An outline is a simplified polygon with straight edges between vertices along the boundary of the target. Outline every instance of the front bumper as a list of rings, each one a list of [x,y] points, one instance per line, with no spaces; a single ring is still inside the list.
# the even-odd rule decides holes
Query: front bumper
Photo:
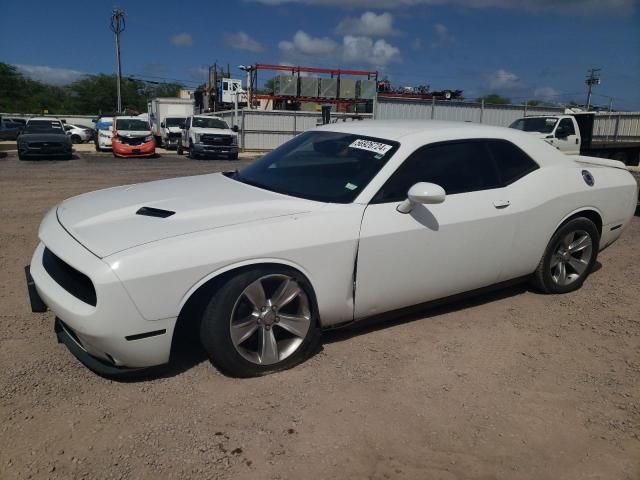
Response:
[[[107,264],[87,250],[68,234],[58,222],[54,209],[44,218],[40,231],[41,242],[37,247],[27,272],[27,284],[32,280],[33,286],[29,286],[29,294],[33,310],[46,305],[62,323],[58,328],[58,336],[83,363],[93,370],[106,375],[111,375],[119,371],[163,365],[169,362],[173,333],[176,317],[150,321],[143,318],[115,273]],[[63,262],[89,277],[95,288],[97,301],[95,306],[87,304],[63,288],[48,272],[43,264],[45,245]],[[76,347],[71,347],[65,335],[70,336]],[[108,370],[96,368],[97,364],[109,366]],[[87,362],[87,356],[94,360]]]
[[[139,157],[149,157],[155,155],[155,140],[150,141],[139,145],[131,145],[119,142],[112,142],[112,149],[115,156],[130,158]]]
[[[192,145],[194,151],[193,153],[201,155],[208,154],[214,155],[221,154],[236,154],[240,151],[237,145],[212,145],[200,143],[196,143]]]
[[[68,146],[48,148],[36,148],[25,146],[18,145],[18,149],[21,155],[25,157],[30,157],[35,158],[40,157],[44,158],[61,157],[67,157],[72,155],[73,151],[72,146]]]

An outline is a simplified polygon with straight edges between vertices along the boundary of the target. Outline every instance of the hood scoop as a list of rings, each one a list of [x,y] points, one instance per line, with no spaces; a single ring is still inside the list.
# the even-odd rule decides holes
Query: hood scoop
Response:
[[[167,210],[150,207],[142,207],[135,213],[138,215],[154,217],[162,218],[166,218],[172,216],[177,212]]]

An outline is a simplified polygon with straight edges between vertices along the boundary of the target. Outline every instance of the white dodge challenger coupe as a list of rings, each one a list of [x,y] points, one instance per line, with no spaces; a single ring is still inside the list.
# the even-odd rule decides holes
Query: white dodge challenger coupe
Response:
[[[615,241],[632,218],[638,193],[636,182],[621,162],[585,157],[568,157],[539,139],[512,129],[444,122],[366,121],[327,125],[300,135],[238,172],[202,175],[111,188],[74,197],[51,209],[40,226],[39,242],[26,273],[33,311],[53,310],[58,338],[87,366],[102,375],[116,375],[168,363],[175,335],[184,328],[197,326],[201,342],[214,365],[227,375],[242,377],[260,375],[290,367],[304,360],[318,346],[322,329],[506,282],[529,279],[542,292],[560,294],[579,289],[595,263],[598,252]]]

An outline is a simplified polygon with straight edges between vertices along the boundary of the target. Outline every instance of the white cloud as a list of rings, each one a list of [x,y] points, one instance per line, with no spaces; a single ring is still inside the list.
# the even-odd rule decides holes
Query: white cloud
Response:
[[[520,82],[520,78],[515,74],[506,70],[502,69],[497,70],[492,72],[487,73],[484,75],[487,86],[491,89],[509,89],[514,88],[519,86]]]
[[[342,20],[336,28],[336,33],[343,35],[359,35],[375,37],[381,37],[398,34],[393,27],[393,16],[389,13],[382,13],[378,15],[372,11],[367,11],[357,18],[349,17]]]
[[[224,41],[226,45],[233,49],[247,51],[257,53],[265,51],[267,49],[261,43],[254,39],[246,33],[242,31],[234,33],[225,35]]]
[[[376,66],[381,67],[393,62],[401,62],[400,50],[388,43],[383,39],[376,40],[375,43],[370,37],[346,35],[343,40],[343,57],[344,61],[355,64],[362,63],[367,63]]]
[[[617,15],[630,13],[634,11],[634,0],[565,0],[561,1],[555,0],[247,0],[268,5],[279,5],[292,3],[325,6],[338,6],[346,9],[355,8],[370,8],[389,9],[419,5],[436,6],[459,6],[473,8],[500,8],[533,11],[540,11],[544,10],[554,12],[584,15],[600,11],[605,11],[610,14]]]
[[[353,65],[370,65],[381,67],[393,62],[401,62],[400,50],[383,39],[375,40],[368,36],[347,35],[343,37],[341,45],[329,37],[315,38],[303,31],[298,31],[291,41],[280,41],[279,47],[284,57],[284,63],[308,61],[312,60],[316,61],[320,59],[333,62],[343,62]]]
[[[305,32],[301,30],[298,30],[291,41],[280,41],[279,46],[283,53],[290,55],[302,54],[307,56],[324,55],[329,55],[336,51],[337,45],[335,41],[327,37],[319,38],[313,38]]]
[[[450,33],[449,29],[444,25],[439,23],[434,25],[434,29],[436,38],[437,39],[430,44],[431,48],[436,48],[441,47],[447,44],[454,43],[456,38]]]
[[[173,45],[179,47],[185,47],[190,46],[194,43],[192,37],[189,33],[183,32],[182,33],[176,34],[170,37],[170,40]]]
[[[208,68],[202,67],[194,67],[188,70],[191,77],[192,78],[197,81],[202,81],[206,80],[209,72]]]
[[[560,95],[560,91],[548,86],[544,86],[546,87],[541,87],[535,88],[533,92],[533,96],[535,99],[547,101],[557,101]]]
[[[15,64],[14,66],[24,75],[29,78],[45,83],[58,86],[69,84],[77,80],[86,75],[86,73],[70,69],[57,68],[46,66],[27,65],[21,64]]]

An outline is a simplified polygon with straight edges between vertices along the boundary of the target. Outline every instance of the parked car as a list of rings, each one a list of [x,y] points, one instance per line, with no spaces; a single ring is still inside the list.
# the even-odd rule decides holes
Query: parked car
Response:
[[[0,119],[0,140],[16,140],[18,136],[24,128],[24,125],[12,122],[4,119]]]
[[[181,139],[177,146],[177,154],[181,155],[186,148],[190,158],[196,159],[202,156],[214,156],[223,155],[232,160],[238,159],[238,128],[235,126],[231,128],[222,118],[208,115],[195,115],[187,118],[186,123],[183,130]]]
[[[112,145],[113,155],[117,157],[149,157],[155,155],[155,140],[152,134],[147,120],[131,116],[120,116],[114,118]]]
[[[305,359],[317,346],[321,330],[450,296],[508,282],[530,280],[540,291],[561,295],[580,288],[594,266],[599,251],[615,242],[630,222],[635,208],[638,186],[622,162],[580,156],[569,157],[531,135],[512,129],[451,122],[406,122],[364,121],[326,125],[299,135],[238,172],[208,174],[107,189],[66,200],[46,214],[39,231],[40,241],[27,272],[32,309],[40,311],[48,307],[55,313],[58,337],[88,367],[105,375],[125,374],[135,369],[168,363],[175,333],[194,326],[212,362],[225,374],[242,377],[260,375],[290,367]]]
[[[72,143],[77,144],[86,142],[92,139],[94,135],[93,129],[69,124],[65,124],[64,129],[66,133],[69,137]]]
[[[95,150],[98,152],[112,148],[113,124],[113,117],[100,117],[96,122],[96,127],[94,132],[94,136]]]
[[[47,117],[35,117],[29,119],[26,125],[17,140],[18,156],[21,161],[30,158],[60,158],[68,160],[72,158],[72,146],[71,141],[64,131],[64,125],[60,120]]]

